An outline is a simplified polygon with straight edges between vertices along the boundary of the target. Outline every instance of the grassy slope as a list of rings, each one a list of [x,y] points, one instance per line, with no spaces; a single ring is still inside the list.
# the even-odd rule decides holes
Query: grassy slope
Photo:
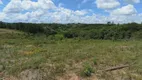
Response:
[[[36,70],[40,70],[45,73],[45,74],[44,78],[48,78],[50,80],[58,79],[62,77],[66,80],[66,76],[68,78],[66,74],[73,73],[74,73],[79,76],[80,76],[84,67],[84,63],[89,63],[95,70],[95,74],[91,75],[93,76],[97,76],[98,79],[113,80],[124,78],[122,79],[128,79],[132,78],[135,80],[141,80],[142,78],[142,58],[141,60],[142,54],[142,41],[119,41],[99,40],[90,40],[66,39],[58,41],[50,40],[49,40],[44,36],[37,36],[33,37],[31,36],[27,36],[22,33],[11,33],[11,31],[7,31],[0,29],[0,31],[3,31],[3,33],[0,33],[0,65],[4,66],[3,67],[2,73],[3,71],[4,75],[0,77],[2,77],[5,75],[11,75],[16,76],[20,73],[25,70],[31,69]],[[130,68],[126,68],[121,70],[110,72],[102,72],[100,71],[110,67],[123,64],[131,64],[134,63]],[[95,57],[95,59],[97,63],[97,65],[93,65],[93,61]],[[91,77],[87,78],[84,77],[85,80],[88,79],[92,80]]]

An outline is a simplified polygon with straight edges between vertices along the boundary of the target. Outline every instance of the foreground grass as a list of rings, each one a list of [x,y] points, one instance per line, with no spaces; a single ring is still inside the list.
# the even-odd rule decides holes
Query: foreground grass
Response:
[[[65,74],[74,73],[79,76],[81,76],[84,78],[86,78],[81,75],[83,73],[84,67],[84,63],[88,63],[95,71],[93,75],[97,76],[98,79],[112,80],[121,79],[129,79],[131,78],[135,80],[141,80],[142,78],[142,48],[142,41],[134,41],[136,40],[130,41],[120,41],[100,40],[85,40],[73,39],[53,40],[49,40],[47,37],[43,36],[29,36],[22,33],[6,33],[4,34],[0,34],[0,64],[3,68],[0,72],[3,72],[5,76],[6,75],[11,75],[16,77],[23,71],[31,69],[34,70],[40,70],[44,74],[44,78],[42,79],[46,80],[47,78],[50,80],[59,79],[59,77],[63,77]],[[122,64],[132,64],[129,68],[115,72],[103,72],[101,71],[107,68],[112,67],[117,65],[121,65]],[[95,62],[96,64],[94,66],[94,59],[95,57]]]

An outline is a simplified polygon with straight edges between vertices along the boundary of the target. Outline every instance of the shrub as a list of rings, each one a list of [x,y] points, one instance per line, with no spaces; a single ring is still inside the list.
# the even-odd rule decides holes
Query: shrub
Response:
[[[85,63],[83,66],[83,69],[81,73],[82,76],[87,76],[88,77],[92,75],[93,72],[94,74],[94,69],[93,68],[89,63]]]
[[[44,24],[28,23],[8,23],[0,22],[0,28],[13,29],[23,31],[34,35],[39,33],[41,34],[45,34],[47,36],[53,35],[51,36],[56,37],[53,39],[61,39],[65,37],[66,38],[73,38],[90,39],[99,39],[112,40],[116,40],[123,39],[127,40],[132,38],[137,39],[141,39],[141,36],[142,24],[133,23],[117,25],[112,23],[108,22],[108,24]]]
[[[142,39],[142,29],[141,31],[136,32],[131,36],[135,39]]]
[[[56,40],[63,40],[64,38],[65,37],[61,34],[56,34],[55,37]]]

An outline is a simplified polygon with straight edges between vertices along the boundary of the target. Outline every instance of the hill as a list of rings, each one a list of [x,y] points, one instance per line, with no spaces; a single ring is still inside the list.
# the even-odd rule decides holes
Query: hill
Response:
[[[141,74],[142,72],[142,41],[140,40],[107,40],[82,39],[80,38],[67,38],[59,39],[60,35],[57,36],[53,38],[51,36],[47,36],[42,34],[37,34],[35,35],[24,32],[20,32],[20,33],[16,31],[4,29],[0,29],[0,79],[9,80],[33,80],[31,79],[38,80],[48,80],[46,79],[53,80],[81,80],[79,79],[88,80],[120,80],[124,79],[125,80],[129,79],[136,80],[141,80],[142,78]],[[105,71],[106,69],[116,67],[122,65],[128,65],[130,66],[124,68],[111,71]]]
[[[26,23],[5,23],[1,22],[0,24],[0,28],[4,28],[17,30],[25,32],[29,34],[43,34],[49,37],[49,36],[53,38],[71,38],[89,39],[113,40],[121,40],[138,39],[142,39],[142,24],[133,23],[123,24],[115,24],[111,23],[105,24],[42,24]]]
[[[13,33],[20,33],[20,31],[13,30],[7,29],[1,29],[0,27],[0,34]]]

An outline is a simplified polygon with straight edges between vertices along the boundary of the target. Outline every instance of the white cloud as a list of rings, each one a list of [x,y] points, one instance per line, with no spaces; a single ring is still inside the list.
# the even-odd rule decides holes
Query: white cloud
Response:
[[[50,9],[55,8],[55,7],[54,3],[50,0],[38,0],[38,2],[34,2],[30,0],[21,0],[23,1],[19,0],[12,0],[7,4],[9,5],[5,5],[7,6],[3,9],[4,12],[9,13],[18,13],[24,10],[35,10],[39,9],[46,10]]]
[[[58,6],[59,7],[63,7],[65,5],[63,3],[59,3]]]
[[[4,3],[0,0],[0,5]]]
[[[18,13],[22,11],[21,4],[21,0],[11,0],[8,4],[3,10],[4,12],[9,13]]]
[[[21,3],[21,7],[25,10],[34,9],[38,9],[39,5],[38,2],[33,2],[30,0],[23,0]]]
[[[98,8],[105,9],[112,9],[117,7],[121,4],[117,1],[119,0],[96,0],[95,2]]]
[[[142,13],[138,14],[138,15],[142,17]]]
[[[1,21],[5,18],[6,14],[0,12],[0,21]]]
[[[116,9],[109,13],[113,14],[114,15],[106,16],[100,15],[93,12],[89,10],[73,10],[65,8],[64,7],[60,5],[56,6],[55,5],[52,0],[39,0],[36,2],[34,2],[30,0],[11,0],[11,2],[6,5],[6,6],[0,14],[0,20],[8,22],[24,22],[45,23],[80,23],[106,23],[109,21],[113,21],[117,23],[123,23],[128,22],[135,21],[139,22],[142,21],[142,19],[138,18],[142,15],[141,14],[137,15],[129,15],[131,14],[135,14],[136,12],[136,11],[133,5],[128,5],[121,8]],[[102,6],[99,8],[106,9],[111,9],[113,5],[113,9],[114,8],[114,4],[113,4],[109,6],[110,7],[104,7],[111,3],[115,3],[117,3],[117,1],[115,0],[108,0],[110,2],[110,3],[105,2],[108,1],[106,0],[100,0],[103,1],[107,4],[105,6],[104,3],[102,8]],[[128,15],[130,16],[125,16]],[[115,6],[116,8],[116,5]]]
[[[39,7],[38,5],[38,7],[46,10],[49,9],[55,8],[55,6],[53,2],[51,1],[53,0],[38,0]]]
[[[38,0],[37,2],[33,2],[30,0],[22,0],[24,1],[18,0],[11,0],[11,3],[10,1],[3,10],[3,11],[6,15],[4,19],[5,21],[12,22],[19,22],[17,21],[23,22],[27,22],[25,21],[30,22],[60,22],[62,23],[67,22],[65,23],[73,21],[78,22],[80,16],[83,16],[89,12],[86,10],[78,10],[74,11],[69,9],[64,8],[60,6],[58,6],[58,7],[54,5],[54,3],[50,0]],[[76,18],[78,17],[78,20],[76,21],[73,19]],[[23,13],[21,12],[26,11],[26,13]]]
[[[84,15],[88,13],[88,11],[84,10],[79,11],[80,10],[78,10],[73,13],[79,16],[80,16]]]
[[[130,15],[138,13],[137,12],[133,5],[129,4],[129,5],[121,7],[121,8],[116,9],[111,12],[112,15]]]
[[[140,3],[140,0],[123,0],[129,3]]]

